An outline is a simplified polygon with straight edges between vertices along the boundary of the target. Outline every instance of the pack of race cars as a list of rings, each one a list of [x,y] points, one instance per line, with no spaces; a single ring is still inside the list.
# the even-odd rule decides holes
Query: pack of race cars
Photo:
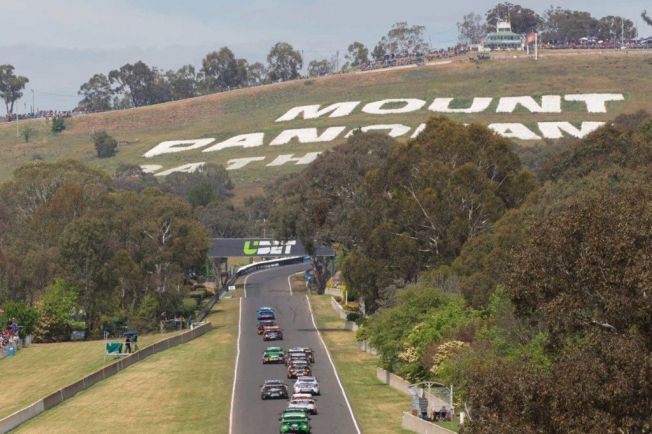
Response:
[[[318,414],[317,406],[314,397],[320,394],[319,382],[312,374],[311,365],[315,363],[313,349],[305,347],[292,347],[286,350],[279,346],[268,346],[262,354],[262,364],[285,364],[287,368],[287,378],[297,380],[290,386],[280,379],[266,379],[260,390],[262,400],[273,399],[284,399],[289,400],[287,409],[283,411],[279,418],[280,426],[279,430],[280,434],[311,434],[310,416]],[[258,322],[257,333],[262,336],[264,341],[272,341],[283,340],[283,332],[276,322],[276,315],[274,309],[270,307],[262,307],[257,310],[256,316]]]

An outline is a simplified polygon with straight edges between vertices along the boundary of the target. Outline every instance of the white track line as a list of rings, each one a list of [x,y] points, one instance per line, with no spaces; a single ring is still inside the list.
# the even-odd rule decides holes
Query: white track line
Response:
[[[292,286],[290,281],[291,277],[295,274],[291,274],[289,275],[288,276],[288,284],[290,292],[291,297],[293,294]]]
[[[320,340],[325,350],[339,386],[341,390],[345,400],[347,406],[355,426],[357,433],[361,434],[361,431],[359,427],[346,393],[344,389],[339,376],[336,369],[329,350],[319,330],[315,321],[314,315],[308,294],[306,297],[313,325],[318,334]]]
[[[238,371],[240,352],[240,342],[242,326],[242,297],[239,300],[239,312],[238,333],[236,355],[233,385],[232,387],[231,402],[229,420],[229,433],[233,434],[234,405],[235,398],[236,386],[238,375]],[[246,289],[246,282],[245,287]]]

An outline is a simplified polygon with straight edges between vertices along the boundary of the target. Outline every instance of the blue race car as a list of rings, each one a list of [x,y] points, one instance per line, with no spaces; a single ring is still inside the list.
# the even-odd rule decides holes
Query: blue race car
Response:
[[[275,320],[275,314],[273,308],[269,307],[262,307],[257,310],[256,316],[258,321],[265,320]]]

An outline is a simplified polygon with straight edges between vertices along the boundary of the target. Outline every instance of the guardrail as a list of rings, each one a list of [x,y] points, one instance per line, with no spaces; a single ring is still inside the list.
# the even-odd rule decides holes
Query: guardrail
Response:
[[[41,413],[54,407],[78,393],[132,365],[154,354],[190,341],[204,334],[211,329],[211,323],[206,323],[184,333],[162,340],[98,370],[79,380],[48,395],[34,403],[0,420],[0,433],[4,434]]]

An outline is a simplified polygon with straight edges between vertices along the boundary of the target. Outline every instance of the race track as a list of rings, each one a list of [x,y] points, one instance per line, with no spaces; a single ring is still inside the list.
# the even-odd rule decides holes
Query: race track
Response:
[[[263,365],[261,359],[262,353],[267,346],[281,346],[285,349],[295,346],[313,347],[315,358],[313,373],[320,382],[321,396],[315,397],[319,414],[311,417],[312,432],[318,434],[355,434],[360,432],[353,417],[325,348],[314,326],[307,298],[303,295],[291,295],[288,279],[291,274],[308,269],[310,264],[300,264],[261,271],[248,275],[245,284],[246,297],[242,299],[237,373],[234,388],[230,434],[263,434],[279,432],[279,415],[287,406],[288,400],[260,400],[260,386],[266,378],[282,379],[291,388],[295,380],[286,379],[286,368],[284,364],[272,365]],[[256,332],[256,310],[262,306],[271,306],[276,310],[278,324],[284,329],[284,340],[267,343]]]

